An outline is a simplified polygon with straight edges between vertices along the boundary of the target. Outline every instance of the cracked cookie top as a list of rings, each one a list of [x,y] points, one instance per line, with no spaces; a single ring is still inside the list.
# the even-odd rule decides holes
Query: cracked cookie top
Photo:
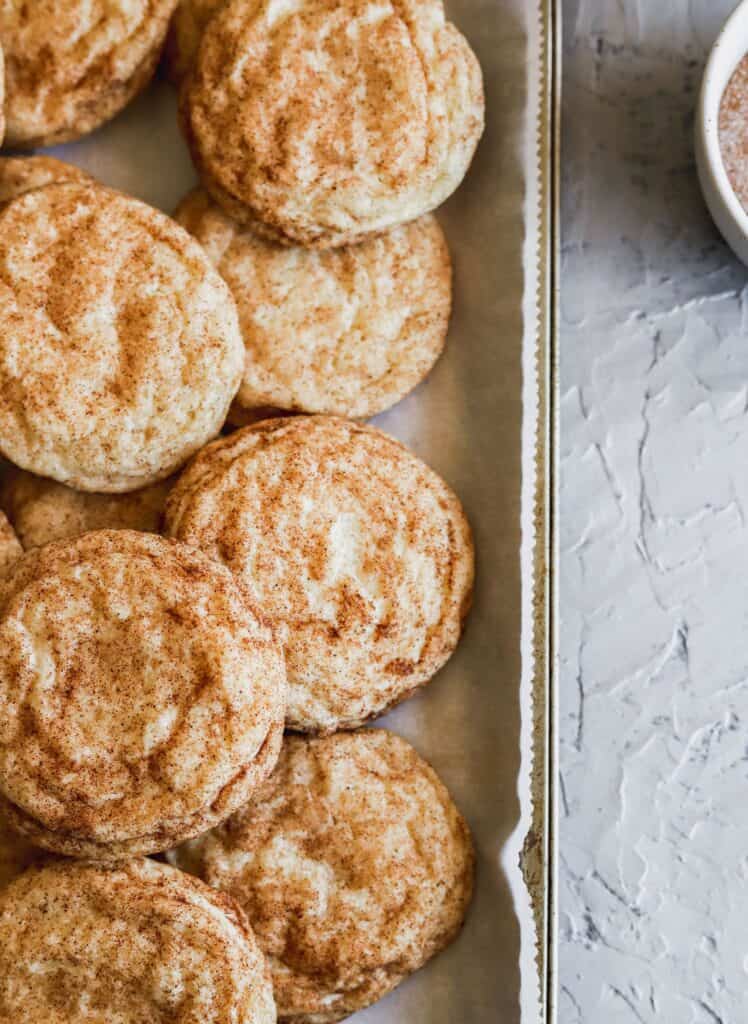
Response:
[[[171,219],[139,201],[94,184],[65,183],[30,191],[0,208],[0,451],[18,466],[85,491],[130,491],[168,476],[219,431],[241,379],[244,353],[235,306],[228,288],[195,240]]]
[[[222,438],[198,454],[174,485],[166,504],[165,530],[231,568],[272,621],[285,650],[288,679],[288,726],[302,731],[329,732],[358,725],[408,696],[442,667],[456,647],[470,603],[473,579],[473,548],[469,527],[459,500],[443,480],[400,443],[378,430],[331,417],[302,416],[263,421]]]
[[[406,741],[382,729],[313,739],[288,737],[277,768],[253,801],[214,831],[175,852],[171,858],[232,897],[246,910],[271,967],[280,1020],[295,1024],[324,1024],[338,1020],[378,999],[447,945],[459,931],[472,895],[473,853],[469,829],[437,775]]]
[[[151,861],[135,860],[117,869],[61,862],[27,872],[0,893],[0,1023],[5,1024],[62,1024],[137,1024],[178,1021],[182,1024],[274,1024],[276,1017],[272,989],[264,959],[244,914],[231,900],[181,872]]]
[[[17,147],[43,146],[76,138],[90,131],[117,113],[140,87],[145,85],[153,70],[177,0],[4,0],[0,0],[0,38],[5,52],[7,144]]]
[[[0,585],[0,798],[13,827],[36,845],[74,856],[110,859],[169,848],[177,836],[192,836],[219,822],[247,799],[274,766],[280,743],[285,705],[285,674],[281,652],[264,620],[254,610],[243,588],[226,569],[186,546],[152,535],[121,530],[96,532],[28,552]]]
[[[446,18],[441,0],[298,0],[282,4],[267,0],[231,0],[207,22],[194,67],[182,88],[183,126],[204,185],[235,220],[255,226],[278,240],[322,247],[350,243],[433,210],[462,182],[483,128],[483,94],[480,67],[466,40]]]
[[[202,189],[195,190],[181,203],[174,216],[202,245],[228,285],[236,302],[246,351],[244,374],[231,417],[239,419],[243,410],[273,409],[366,418],[388,409],[413,389],[430,371],[444,346],[451,303],[451,266],[446,241],[436,219],[430,214],[354,246],[322,251],[280,246],[236,225]]]

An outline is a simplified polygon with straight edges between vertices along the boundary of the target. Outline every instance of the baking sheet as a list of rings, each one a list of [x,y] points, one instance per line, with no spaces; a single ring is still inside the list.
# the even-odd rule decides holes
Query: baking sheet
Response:
[[[543,436],[545,369],[536,359],[546,331],[547,294],[544,195],[546,181],[548,3],[523,0],[451,0],[447,10],[477,51],[484,72],[487,103],[487,130],[465,184],[440,212],[453,254],[455,303],[446,353],[427,382],[397,407],[375,421],[403,440],[448,480],[464,502],[475,534],[478,564],[475,604],[461,648],[431,685],[381,722],[406,737],[436,766],[473,828],[479,855],[477,892],[464,933],[454,945],[385,1000],[356,1017],[363,1024],[406,1021],[410,1024],[511,1024],[528,1022],[541,1020],[545,970],[546,834],[543,790],[545,723],[543,702],[544,558],[538,511],[545,484],[535,441]],[[103,180],[169,212],[196,180],[177,127],[175,93],[159,81],[116,120],[88,139],[53,151]],[[519,855],[527,832],[525,865],[536,898],[533,905],[518,870]],[[533,743],[535,750],[535,807],[531,777]],[[533,685],[538,699],[534,720],[531,705]]]

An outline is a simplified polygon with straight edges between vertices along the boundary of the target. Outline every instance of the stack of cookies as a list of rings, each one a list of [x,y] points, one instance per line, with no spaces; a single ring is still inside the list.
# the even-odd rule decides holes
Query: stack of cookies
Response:
[[[461,927],[472,894],[474,857],[469,831],[442,782],[409,744],[387,730],[362,728],[429,682],[456,649],[469,607],[475,567],[471,534],[461,503],[445,482],[400,443],[364,421],[398,402],[427,376],[444,347],[451,304],[450,253],[432,211],[461,183],[483,128],[483,99],[478,62],[436,0],[293,0],[39,0],[0,6],[0,127],[9,148],[30,148],[84,135],[116,114],[149,80],[161,55],[180,92],[180,118],[201,182],[171,218],[46,155],[0,157],[0,551],[0,1022],[328,1024],[373,1003],[452,941]]]

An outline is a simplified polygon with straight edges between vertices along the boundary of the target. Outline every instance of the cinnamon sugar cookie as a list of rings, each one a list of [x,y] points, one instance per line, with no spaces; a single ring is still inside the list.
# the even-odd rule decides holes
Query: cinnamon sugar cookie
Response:
[[[5,577],[13,566],[23,554],[23,549],[18,537],[5,514],[0,511],[0,578]]]
[[[381,729],[314,739],[289,736],[275,772],[254,800],[217,829],[171,856],[238,902],[246,910],[271,969],[279,1020],[288,1024],[333,1024],[382,997],[457,937],[470,901],[473,881],[473,851],[468,827],[435,772],[404,740]]]
[[[48,156],[37,155],[28,157],[0,158],[0,205],[29,191],[51,184],[66,182],[92,183],[93,179],[88,173],[76,166]]]
[[[193,69],[182,92],[182,122],[202,183],[237,222],[254,225],[276,240],[321,247],[351,243],[434,209],[452,193],[464,177],[483,129],[483,91],[479,64],[465,39],[446,18],[441,0],[302,0],[288,5],[266,0],[231,0],[208,21]]]
[[[181,544],[134,531],[100,531],[28,552],[0,587],[0,805],[14,828],[34,844],[68,855],[108,861],[165,849],[218,823],[249,798],[275,765],[283,729],[285,675],[282,655],[265,623],[255,612],[243,588],[226,569]]]
[[[431,214],[355,246],[323,251],[284,247],[265,240],[231,221],[201,188],[185,197],[174,217],[198,240],[233,292],[246,349],[245,374],[234,404],[240,410],[275,409],[368,418],[394,405],[427,375],[444,347],[451,302],[451,266],[445,238],[435,218]]]
[[[150,532],[159,532],[162,512],[168,492],[173,482],[172,478],[126,494],[99,494],[77,491],[55,482],[11,467],[4,473],[0,486],[0,504],[10,519],[23,547],[28,549],[100,529],[129,529]]]
[[[157,63],[170,18],[178,0],[35,0],[25,3],[9,0],[0,4],[0,34],[5,52],[6,74],[6,143],[13,147],[46,146],[73,139],[90,132],[115,115],[148,84]]]
[[[202,35],[209,21],[226,0],[180,0],[174,13],[167,38],[165,53],[168,76],[176,84],[180,83],[194,63]]]
[[[456,648],[470,601],[473,578],[473,546],[461,503],[447,485],[399,442],[377,430],[330,417],[299,417],[269,420],[242,429],[209,445],[194,459],[175,484],[166,503],[165,531],[227,565],[242,580],[258,604],[274,623],[285,650],[288,678],[288,727],[301,731],[326,732],[357,726],[405,698],[437,672]]]
[[[95,184],[55,184],[24,194],[0,208],[0,450],[10,461],[32,472],[87,491],[120,492],[134,490],[168,476],[220,430],[243,373],[244,350],[232,295],[200,247],[179,224],[143,203]]]
[[[141,1024],[171,1021],[181,1024],[275,1024],[276,1014],[267,966],[245,915],[230,899],[209,889],[205,884],[165,865],[139,859],[117,868],[65,863],[52,864],[28,872],[0,893],[0,1023],[12,1024]]]

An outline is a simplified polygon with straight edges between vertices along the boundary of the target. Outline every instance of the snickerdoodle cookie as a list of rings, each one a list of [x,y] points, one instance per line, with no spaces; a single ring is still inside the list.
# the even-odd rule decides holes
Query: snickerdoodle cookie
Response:
[[[4,512],[0,512],[0,578],[5,577],[13,566],[23,554],[23,549],[18,536]]]
[[[77,491],[55,482],[11,467],[4,472],[0,486],[0,506],[5,510],[23,547],[29,549],[94,530],[109,529],[128,529],[159,533],[161,517],[167,494],[173,482],[172,478],[126,494],[99,494]]]
[[[116,868],[62,862],[29,871],[0,893],[0,1023],[7,1024],[154,1024],[168,1021],[183,1024],[275,1024],[276,1014],[268,968],[245,914],[230,899],[171,867],[138,859]]]
[[[210,19],[226,0],[180,0],[172,18],[167,40],[165,52],[166,66],[169,78],[176,84],[180,83],[193,65],[202,35]]]
[[[399,442],[377,430],[335,418],[305,416],[268,420],[242,429],[209,445],[195,457],[171,490],[165,510],[165,531],[227,565],[243,582],[273,623],[285,649],[288,678],[288,727],[302,731],[327,732],[359,725],[405,698],[437,672],[456,648],[470,601],[473,578],[473,550],[470,531],[459,500],[445,483]]]
[[[277,240],[322,247],[350,243],[434,209],[454,191],[467,171],[483,127],[483,94],[480,67],[466,40],[446,18],[441,0],[299,0],[291,5],[264,0],[231,0],[208,21],[193,68],[182,91],[182,122],[197,168],[207,189],[236,221],[256,225]]]
[[[314,739],[288,737],[276,770],[255,799],[213,832],[176,851],[171,857],[232,897],[246,910],[272,971],[279,1020],[288,1024],[331,1024],[379,999],[457,937],[472,894],[474,859],[469,829],[434,770],[404,740],[381,729]]]
[[[270,772],[278,756],[283,727],[285,676],[282,654],[264,620],[255,611],[243,587],[230,572],[197,551],[153,535],[131,531],[98,531],[30,551],[0,585],[0,804],[16,831],[37,845],[67,855],[109,860],[166,849],[178,838],[191,837],[219,822],[248,799]]]
[[[366,418],[389,408],[414,388],[428,373],[444,347],[451,302],[451,266],[446,240],[435,218],[430,214],[354,246],[322,251],[280,246],[234,224],[201,188],[190,193],[176,210],[175,219],[197,238],[229,286],[236,302],[246,351],[244,377],[234,404],[239,410],[276,409]]]
[[[16,147],[46,146],[83,136],[117,114],[149,81],[157,63],[170,18],[178,0],[35,0],[25,3],[7,0],[0,4],[0,33],[5,53],[6,77],[6,144]]]
[[[26,157],[0,157],[0,205],[31,190],[51,184],[66,182],[91,183],[93,180],[89,174],[76,166],[48,156],[39,155]]]
[[[143,203],[95,184],[53,184],[24,194],[0,208],[0,452],[20,467],[83,490],[117,492],[134,490],[168,476],[220,430],[243,374],[244,350],[235,306],[227,285],[212,266],[201,246],[176,222]]]

